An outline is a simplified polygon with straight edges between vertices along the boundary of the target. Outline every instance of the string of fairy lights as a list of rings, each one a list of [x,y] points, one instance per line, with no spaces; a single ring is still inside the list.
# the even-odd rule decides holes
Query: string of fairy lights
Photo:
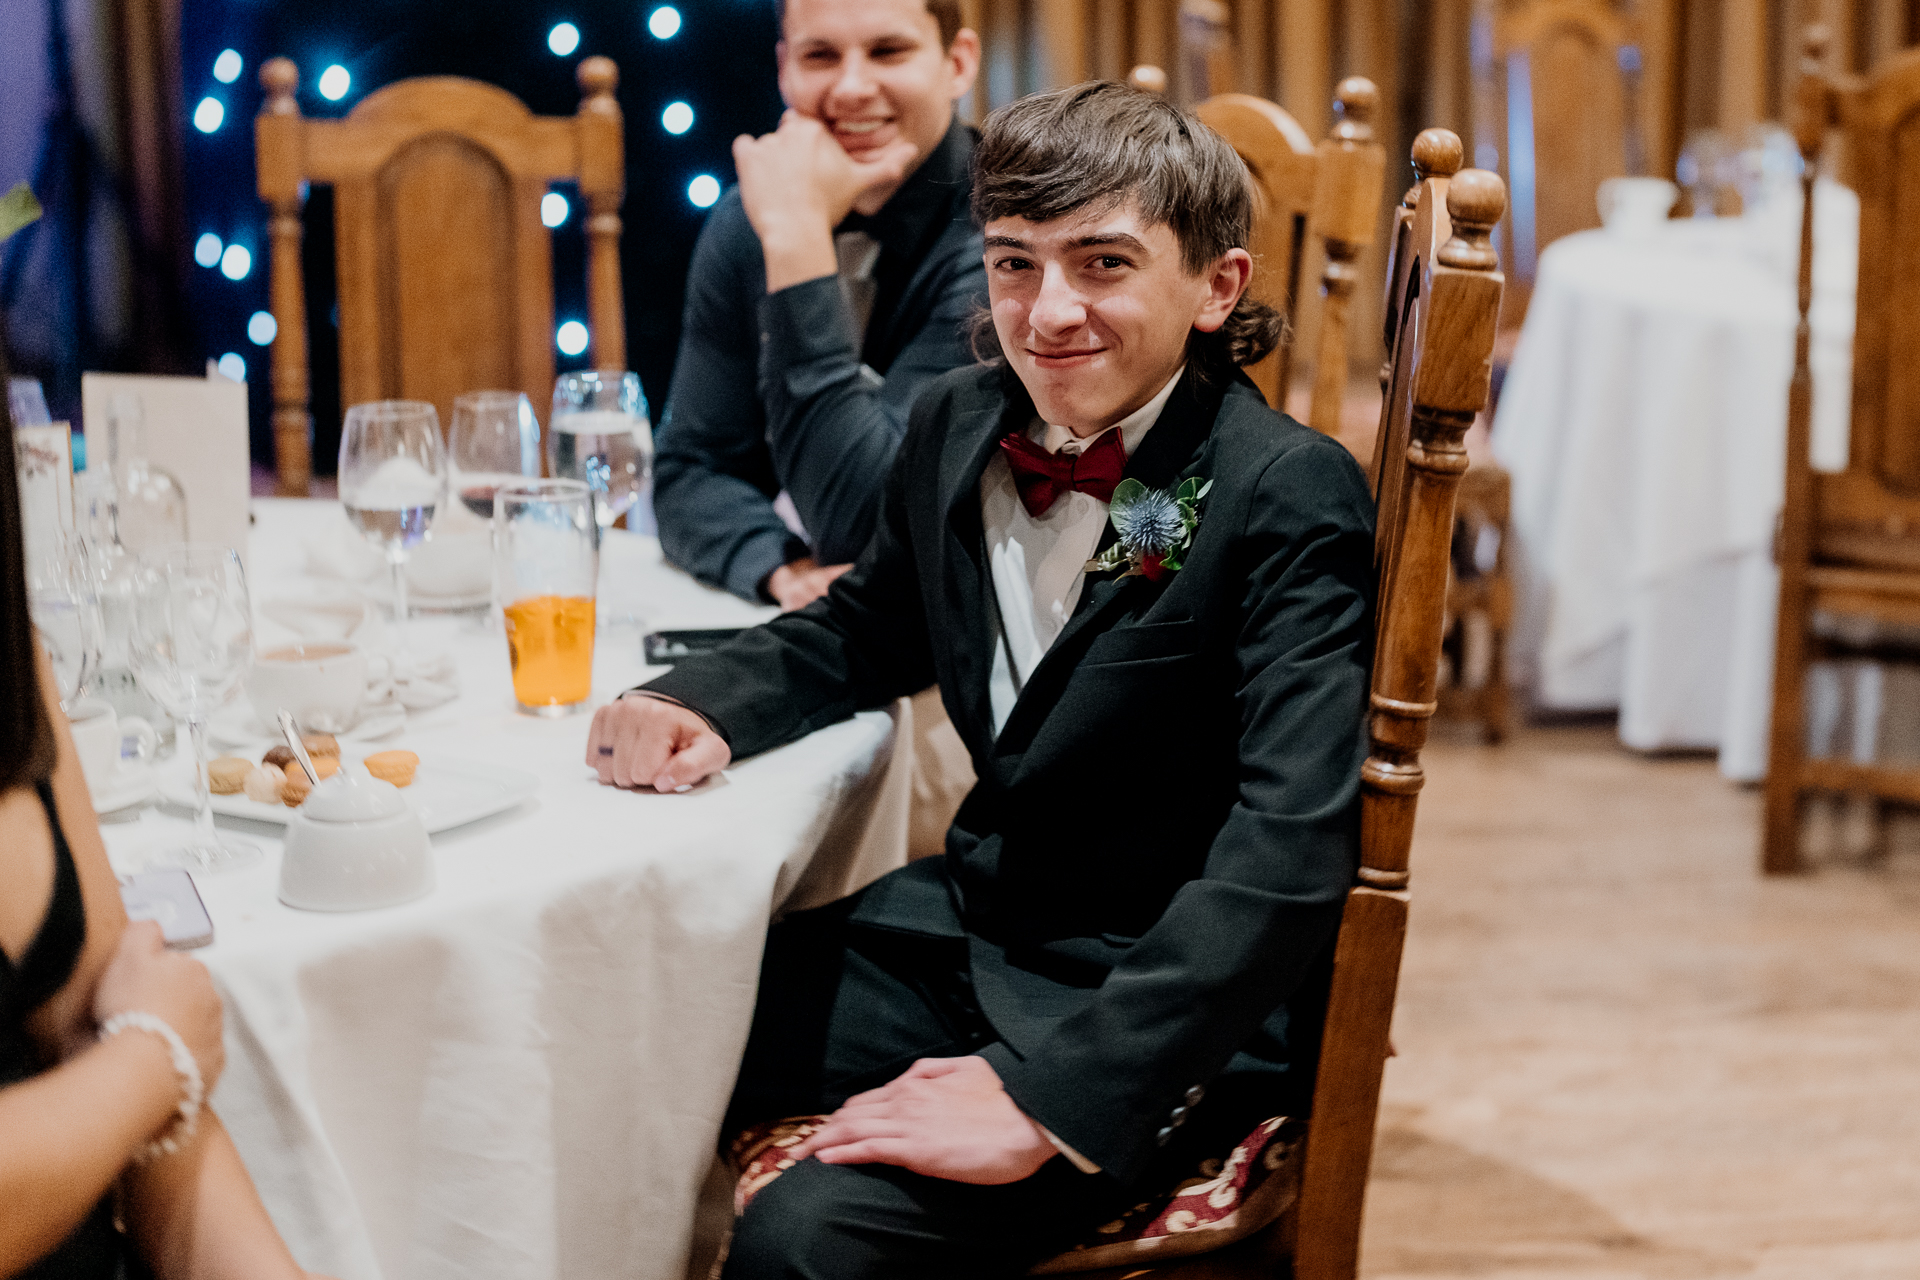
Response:
[[[194,128],[204,135],[214,135],[227,125],[229,112],[220,87],[235,85],[248,68],[241,52],[226,47],[213,60],[209,69],[211,81],[189,115]],[[253,251],[237,235],[226,239],[212,229],[202,231],[193,242],[194,263],[235,283],[247,280],[255,268]],[[315,91],[329,103],[343,103],[356,89],[351,68],[336,61],[322,68],[315,82]],[[591,344],[591,331],[581,318],[565,318],[557,323],[554,338],[556,348],[564,357],[579,357]],[[646,12],[644,27],[653,40],[670,41],[682,31],[684,19],[678,8],[662,3]],[[560,21],[548,30],[545,47],[554,57],[567,58],[579,51],[584,36],[573,21]],[[657,124],[667,135],[685,135],[696,121],[693,104],[678,99],[663,105]],[[697,209],[711,208],[722,192],[721,181],[712,173],[694,173],[685,187],[688,202]],[[565,226],[574,213],[566,193],[550,190],[542,199],[540,212],[544,226],[555,229]],[[248,318],[245,335],[256,348],[269,348],[278,334],[278,324],[270,311],[258,310]],[[216,363],[223,375],[245,382],[249,362],[240,351],[230,350],[218,356]]]

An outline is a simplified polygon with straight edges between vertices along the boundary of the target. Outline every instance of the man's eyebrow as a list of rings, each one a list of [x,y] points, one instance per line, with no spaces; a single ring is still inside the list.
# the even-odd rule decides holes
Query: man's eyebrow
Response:
[[[1074,238],[1066,244],[1067,249],[1075,250],[1096,247],[1119,247],[1143,254],[1147,252],[1146,244],[1130,233],[1117,232],[1097,233]],[[1005,248],[1031,252],[1033,247],[1026,241],[1014,236],[1004,235],[992,235],[985,238],[985,248]]]
[[[1069,243],[1069,248],[1080,249],[1104,246],[1111,246],[1125,248],[1143,254],[1147,251],[1146,245],[1135,236],[1124,232],[1108,232],[1077,237]]]

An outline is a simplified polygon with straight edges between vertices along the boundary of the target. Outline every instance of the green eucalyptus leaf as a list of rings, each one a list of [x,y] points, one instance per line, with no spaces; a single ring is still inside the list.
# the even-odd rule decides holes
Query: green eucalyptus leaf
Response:
[[[1209,478],[1198,490],[1195,496],[1196,501],[1204,498],[1213,486],[1213,481]]]
[[[1190,477],[1182,482],[1179,486],[1176,494],[1177,500],[1183,504],[1190,503],[1198,496],[1200,481],[1198,477]]]
[[[4,241],[21,229],[39,219],[44,211],[27,183],[20,182],[0,198],[0,241]]]
[[[1110,510],[1123,510],[1140,500],[1149,490],[1139,479],[1129,477],[1120,481],[1114,490],[1110,503]]]

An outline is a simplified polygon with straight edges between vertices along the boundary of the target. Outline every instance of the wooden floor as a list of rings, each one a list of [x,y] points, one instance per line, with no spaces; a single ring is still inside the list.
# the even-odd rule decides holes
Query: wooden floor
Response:
[[[1430,776],[1414,847],[1414,906],[1365,1233],[1364,1275],[1374,1277],[1612,1280],[1627,1277],[1753,1277],[1757,1280],[1910,1280],[1920,1276],[1920,852],[1911,830],[1877,866],[1831,857],[1808,877],[1763,882],[1755,872],[1759,794],[1729,785],[1706,757],[1646,758],[1621,749],[1608,726],[1524,730],[1502,748],[1481,747],[1441,727],[1426,757]]]

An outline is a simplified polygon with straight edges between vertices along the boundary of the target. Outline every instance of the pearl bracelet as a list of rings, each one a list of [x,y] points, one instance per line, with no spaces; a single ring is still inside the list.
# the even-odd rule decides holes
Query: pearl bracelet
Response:
[[[204,1099],[204,1082],[197,1062],[175,1030],[164,1020],[150,1013],[129,1010],[115,1015],[100,1026],[99,1040],[103,1042],[125,1030],[134,1029],[145,1031],[157,1036],[167,1043],[173,1067],[180,1080],[182,1094],[172,1121],[159,1137],[148,1143],[135,1156],[135,1164],[145,1163],[176,1152],[183,1143],[192,1137]]]

